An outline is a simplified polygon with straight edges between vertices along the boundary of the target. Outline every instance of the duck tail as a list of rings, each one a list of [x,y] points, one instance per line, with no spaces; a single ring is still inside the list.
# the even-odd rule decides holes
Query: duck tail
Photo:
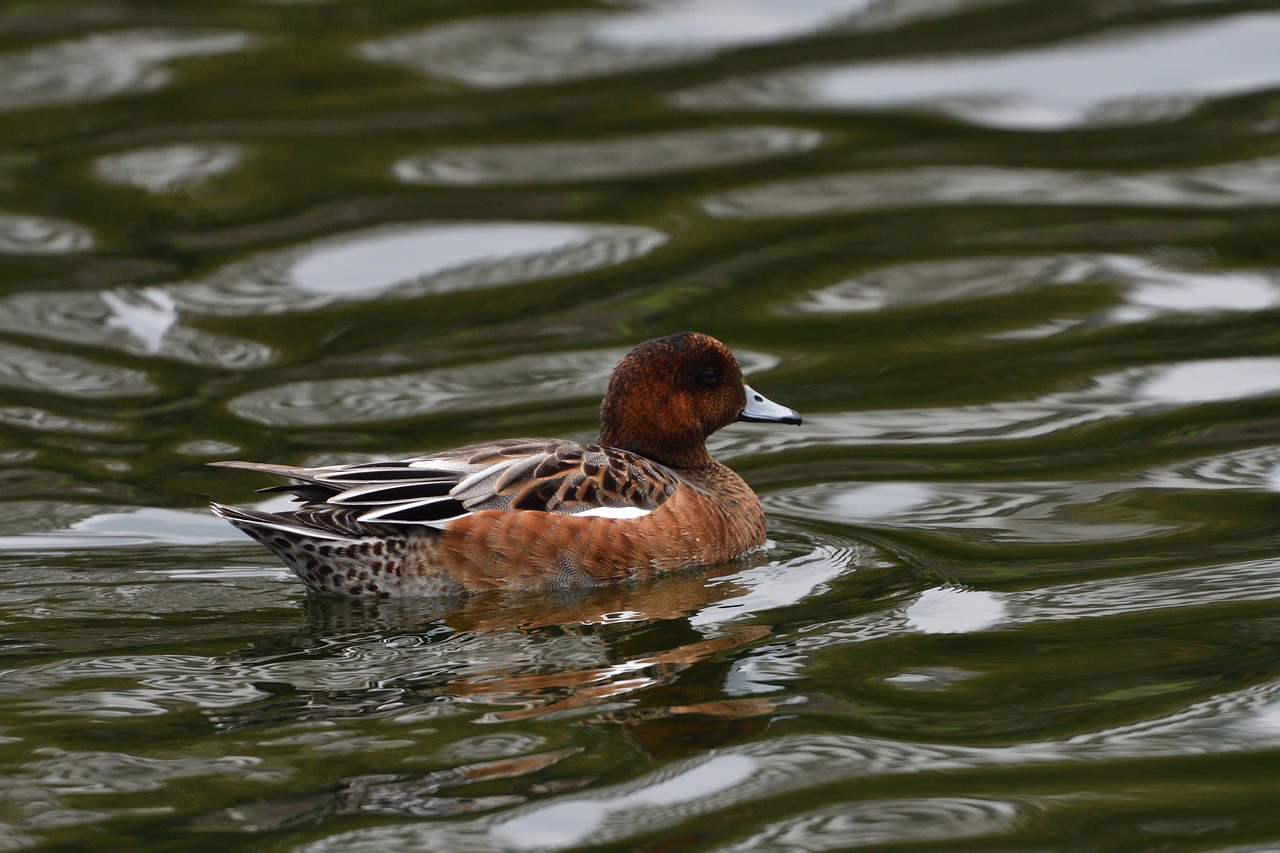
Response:
[[[345,536],[335,531],[314,527],[292,514],[275,514],[256,510],[212,503],[213,512],[268,548],[300,578],[311,592],[323,595],[388,595],[391,588],[399,586],[398,556],[387,553],[388,543],[356,535]]]
[[[302,523],[290,516],[276,514],[240,507],[211,503],[210,507],[213,512],[253,538],[277,550],[277,543],[268,539],[274,534],[286,534],[281,538],[288,540],[292,537],[308,540],[321,540],[333,542],[351,542],[352,537],[342,535],[336,532],[322,529]]]

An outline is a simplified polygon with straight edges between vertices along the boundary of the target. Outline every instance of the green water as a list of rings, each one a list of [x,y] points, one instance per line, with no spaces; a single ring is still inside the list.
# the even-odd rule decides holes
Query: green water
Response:
[[[548,4],[364,2],[31,2],[0,6],[0,849],[614,851],[1051,850],[1262,851],[1280,849],[1280,9],[1275,3],[687,0]],[[315,600],[264,550],[203,510],[207,499],[251,504],[262,478],[203,465],[225,457],[313,464],[411,454],[516,434],[592,438],[600,392],[616,357],[641,339],[691,327],[717,335],[738,351],[754,388],[805,415],[801,429],[734,425],[711,443],[763,496],[771,546],[739,563],[637,586],[566,596],[371,603]]]

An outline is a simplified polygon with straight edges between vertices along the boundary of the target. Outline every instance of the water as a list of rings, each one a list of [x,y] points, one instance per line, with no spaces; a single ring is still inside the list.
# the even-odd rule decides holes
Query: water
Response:
[[[823,851],[856,849],[1261,851],[1280,849],[1280,243],[1280,6],[1245,2],[1148,2],[631,0],[557,6],[246,0],[222,4],[10,4],[0,20],[0,849]],[[262,479],[202,464],[226,457],[308,464],[381,458],[520,434],[589,438],[609,368],[636,341],[686,328],[708,331],[736,348],[755,388],[806,415],[801,429],[735,425],[711,443],[763,495],[771,545],[743,561],[645,584],[576,594],[439,601],[315,601],[268,553],[204,511],[205,501],[252,502]]]

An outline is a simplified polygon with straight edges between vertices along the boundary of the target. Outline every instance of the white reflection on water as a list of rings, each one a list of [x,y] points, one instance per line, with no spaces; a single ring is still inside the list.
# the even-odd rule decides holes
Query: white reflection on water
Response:
[[[1280,394],[1280,357],[1242,357],[1170,364],[1154,370],[1149,378],[1142,382],[1138,390],[1139,396],[1161,402],[1178,403],[1212,402]]]
[[[941,205],[987,204],[1002,205],[1082,205],[1141,206],[1227,209],[1280,204],[1280,158],[1261,158],[1255,160],[1176,170],[1122,172],[971,166],[942,166],[843,173],[755,186],[711,196],[702,202],[703,209],[712,216],[731,218],[808,217]]]
[[[875,444],[954,444],[991,441],[1008,442],[1034,438],[1099,422],[1166,410],[1174,406],[1280,395],[1280,358],[1259,357],[1178,362],[1130,368],[1086,379],[1087,387],[1029,399],[949,407],[806,413],[803,429],[792,431],[772,430],[743,435],[724,430],[713,438],[716,455],[727,457],[749,453],[779,453],[809,447],[848,447]]]
[[[716,849],[718,853],[768,853],[839,850],[932,841],[946,845],[960,839],[993,836],[1012,829],[1028,809],[1024,803],[987,798],[957,797],[939,797],[843,802],[777,818],[744,839]]]
[[[977,124],[1026,129],[1060,129],[1089,123],[1112,124],[1145,122],[1184,114],[1206,99],[1269,89],[1280,85],[1280,63],[1276,59],[1276,46],[1280,41],[1280,14],[1258,13],[1156,28],[1133,29],[1055,46],[982,56],[928,58],[795,70],[759,78],[715,84],[678,95],[677,102],[689,107],[768,107],[784,109],[923,108],[943,112]]]
[[[428,222],[395,225],[344,233],[229,265],[200,281],[167,286],[181,309],[210,314],[269,314],[316,309],[336,302],[386,297],[408,298],[429,294],[512,285],[574,274],[631,261],[662,245],[668,237],[662,232],[642,227],[568,223],[512,222],[455,223]]]
[[[175,302],[169,294],[158,288],[144,288],[127,294],[137,299],[128,299],[124,293],[103,292],[101,296],[111,313],[106,322],[108,326],[118,328],[138,341],[146,353],[160,352],[164,341],[179,320]]]
[[[560,799],[543,806],[521,810],[514,818],[496,820],[489,833],[506,848],[522,849],[575,846],[589,838],[616,815],[624,815],[632,809],[657,806],[668,807],[705,798],[742,783],[758,769],[755,761],[741,755],[719,755],[698,763],[651,784],[611,796],[587,796]]]
[[[882,682],[901,690],[916,692],[937,692],[949,689],[953,686],[982,675],[980,672],[945,666],[918,667],[882,678]]]
[[[1232,603],[1269,601],[1280,598],[1280,586],[1275,582],[1280,564],[1272,558],[1150,573],[1136,576],[1071,583],[1003,594],[1010,611],[1009,625],[1027,625],[1050,621],[1105,618],[1166,610],[1189,611],[1184,618],[1193,618],[1194,610]]]
[[[1257,731],[1269,737],[1280,735],[1280,699],[1278,701],[1266,706],[1259,710],[1257,717],[1243,724],[1245,728]]]
[[[610,16],[595,28],[594,33],[600,40],[613,45],[639,48],[654,46],[724,47],[781,40],[825,28],[872,5],[870,0],[808,0],[792,3],[778,3],[770,0],[660,0],[655,2],[617,4],[634,10]]]
[[[159,356],[189,363],[233,369],[255,368],[271,363],[275,357],[274,349],[259,343],[215,334],[184,325],[172,291],[161,286],[138,288],[124,287],[109,291],[74,291],[22,293],[0,298],[0,330],[81,345],[98,346],[135,354]]]
[[[1079,768],[1088,761],[1096,772],[1106,772],[1104,761],[1251,752],[1276,748],[1280,734],[1265,723],[1280,697],[1280,684],[1274,682],[1212,697],[1155,719],[1088,732],[1061,739],[1024,742],[1006,746],[971,746],[907,742],[867,736],[828,733],[781,735],[716,750],[714,761],[724,762],[731,785],[723,786],[709,779],[706,791],[698,792],[683,784],[675,797],[645,797],[646,789],[665,793],[667,780],[688,780],[709,762],[702,756],[678,761],[624,783],[600,788],[590,794],[567,794],[491,816],[448,822],[424,822],[351,830],[302,846],[301,851],[359,853],[397,849],[442,849],[458,853],[530,849],[524,839],[504,830],[525,820],[544,833],[537,837],[542,850],[566,850],[588,845],[602,846],[640,838],[712,813],[765,808],[778,796],[793,797],[855,780],[862,784],[874,779],[926,772],[933,774],[1067,764]],[[977,821],[1007,821],[1016,807],[1010,806]],[[562,817],[558,834],[543,818],[551,815]],[[775,828],[780,825],[761,816],[758,822]],[[817,841],[832,840],[828,833],[818,833]],[[609,808],[617,802],[626,802],[626,809]],[[954,823],[944,822],[949,834]]]
[[[871,518],[896,517],[906,511],[934,503],[937,498],[936,492],[926,484],[911,482],[897,483],[873,483],[842,488],[826,500],[841,513],[856,518]],[[780,499],[785,503],[785,498]]]
[[[965,258],[900,264],[872,270],[810,292],[800,299],[781,307],[782,313],[819,314],[869,313],[891,308],[993,297],[1048,284],[1085,282],[1099,271],[1097,262],[1082,256],[1063,255],[1054,257],[1008,258]]]
[[[737,47],[792,39],[828,30],[892,28],[910,20],[948,15],[963,8],[993,4],[1001,0],[879,0],[808,0],[790,3],[756,0],[615,0],[612,11],[579,11],[461,20],[363,44],[358,53],[368,60],[400,64],[431,75],[477,87],[492,88],[565,81],[684,63]]]
[[[93,434],[117,433],[123,429],[124,424],[61,415],[44,409],[26,406],[2,406],[0,410],[0,423],[12,426],[36,431]]]
[[[527,257],[558,250],[568,245],[586,240],[591,234],[587,228],[575,225],[531,223],[488,223],[480,225],[446,225],[365,235],[360,239],[320,245],[297,259],[287,270],[287,278],[302,291],[349,298],[364,293],[382,293],[405,283],[437,276],[446,271],[505,258]],[[434,290],[466,289],[467,285],[451,288],[444,281],[437,281]]]
[[[753,648],[751,653],[734,661],[724,678],[721,689],[726,697],[749,697],[778,692],[804,679],[807,662],[803,657],[796,655],[784,644]]]
[[[110,751],[73,751],[55,747],[44,747],[33,751],[37,757],[22,766],[23,775],[4,779],[6,789],[21,781],[48,780],[60,795],[129,793],[161,790],[174,780],[226,775],[233,775],[247,782],[277,781],[284,777],[281,770],[270,770],[263,759],[251,756],[219,756],[145,757]],[[99,817],[91,812],[84,812],[91,821]]]
[[[454,411],[477,411],[565,398],[592,396],[602,391],[613,367],[626,351],[620,349],[527,356],[399,375],[299,382],[253,391],[233,399],[227,404],[234,414],[252,421],[275,426],[296,426],[377,422]]]
[[[277,353],[267,345],[203,331],[181,322],[184,314],[270,314],[319,308],[340,301],[412,296],[537,281],[620,264],[652,251],[666,241],[666,234],[648,228],[589,224],[496,222],[471,224],[423,223],[382,227],[347,233],[233,263],[199,281],[98,291],[29,292],[0,298],[0,330],[231,369],[257,368],[274,362]],[[50,229],[44,219],[36,229],[23,219],[19,233],[28,252],[70,251],[77,232]],[[397,378],[381,380],[392,398],[400,393]],[[6,249],[5,217],[0,217],[0,252]],[[15,364],[9,371],[9,385],[20,381],[21,372]],[[44,360],[61,363],[68,357],[49,354]]]
[[[622,656],[607,639],[617,631],[574,630],[574,626],[606,624],[595,613],[617,613],[623,601],[646,612],[645,620],[679,619],[708,599],[703,577],[685,576],[638,588],[616,587],[574,595],[537,597],[530,603],[483,597],[459,611],[459,603],[406,600],[324,602],[312,630],[325,632],[309,654],[274,646],[262,651],[249,648],[214,657],[127,648],[119,654],[94,647],[92,653],[18,662],[0,672],[0,698],[36,713],[76,718],[181,713],[185,706],[224,712],[217,719],[234,730],[258,719],[264,684],[288,685],[308,706],[299,720],[326,720],[309,738],[292,741],[299,751],[319,755],[376,748],[352,743],[341,722],[376,713],[398,726],[464,713],[463,705],[504,709],[475,718],[475,722],[623,708],[632,692],[670,682],[679,671],[768,634],[762,626],[700,632],[697,640],[673,648]],[[135,565],[146,557],[129,558],[127,572],[15,571],[14,588],[4,598],[4,618],[74,620],[142,610],[157,622],[166,614],[228,607],[248,611],[287,605],[274,590],[270,601],[245,580],[272,576],[252,564],[223,566],[224,556],[207,569],[172,569],[172,556],[143,563],[158,567],[142,575],[164,574],[164,580],[141,579]],[[679,799],[684,783],[676,779],[663,790],[634,799],[638,803]],[[761,652],[754,652],[762,679],[778,676]],[[33,612],[29,603],[52,600],[58,605]],[[446,693],[454,700],[422,703],[426,696]],[[325,647],[341,653],[340,667]],[[296,581],[272,586],[297,590]],[[539,625],[570,627],[547,632]],[[458,626],[448,630],[440,618]],[[103,689],[78,689],[96,683]]]
[[[964,530],[970,543],[1047,543],[1139,540],[1184,529],[1139,506],[1128,506],[1121,521],[1091,508],[1122,498],[1135,487],[1128,482],[1021,482],[1011,483],[850,483],[812,484],[803,489],[771,493],[764,499],[769,511],[795,517],[916,530]]]
[[[0,343],[0,387],[87,399],[95,399],[149,395],[158,390],[145,372],[96,362],[74,356],[37,350],[10,344]]]
[[[954,587],[938,587],[923,591],[905,610],[906,623],[913,628],[924,633],[964,633],[980,631],[995,627],[1005,620],[1008,610],[1001,597],[988,591],[959,589]]]
[[[1228,604],[1270,601],[1280,598],[1280,586],[1276,582],[1278,565],[1274,558],[1148,573],[1143,575],[1062,584],[998,594],[998,622],[988,626],[1008,630],[1050,622],[1101,619],[1164,611],[1192,620],[1199,608],[1213,608]],[[920,627],[911,622],[909,610],[876,613],[805,627],[804,632],[779,638],[791,643],[795,655],[807,657],[818,649],[883,639]]]
[[[0,254],[29,255],[58,255],[86,251],[94,246],[94,236],[89,230],[68,221],[35,216],[0,213]]]
[[[597,180],[662,174],[741,163],[810,150],[820,145],[824,135],[818,131],[765,126],[719,128],[597,140],[449,148],[399,161],[392,167],[396,178],[408,183],[470,185],[513,183],[528,184]]]
[[[821,314],[866,313],[885,309],[993,297],[1039,287],[1069,285],[1111,286],[1121,291],[1126,304],[1088,321],[1141,322],[1167,313],[1205,313],[1223,311],[1260,311],[1280,306],[1280,272],[1273,270],[1191,270],[1140,256],[1063,254],[1050,256],[976,257],[909,263],[875,269],[816,290],[779,309],[782,313]],[[1083,317],[1077,322],[1060,321],[1055,329],[1062,331],[1087,320]],[[1021,329],[1007,334],[1025,334]]]
[[[251,38],[243,32],[164,29],[143,29],[94,34],[82,38],[0,55],[0,111],[74,103],[129,93],[152,91],[166,85],[173,75],[164,64],[183,57],[215,55],[243,50],[251,44]]]
[[[247,150],[244,146],[230,143],[194,143],[139,149],[100,157],[95,162],[95,169],[99,178],[107,182],[138,187],[152,193],[162,193],[180,188],[191,187],[233,170],[244,160]]]
[[[1114,311],[1111,317],[1128,322],[1139,322],[1163,312],[1203,313],[1217,311],[1260,311],[1280,306],[1280,275],[1274,271],[1250,271],[1192,272],[1161,269],[1165,280],[1145,281],[1131,288],[1125,296],[1130,306]]]
[[[177,510],[149,507],[111,509],[98,506],[68,505],[55,505],[53,514],[48,517],[48,529],[28,529],[14,535],[0,535],[0,551],[33,551],[112,547],[129,547],[162,543],[181,545],[202,545],[241,540],[240,534],[220,519],[203,510]],[[15,506],[10,504],[5,507],[4,528],[12,527]]]
[[[599,397],[603,394],[608,377],[625,352],[625,348],[533,355],[390,376],[306,381],[267,388],[234,398],[227,404],[233,413],[249,420],[275,426],[334,425],[385,421],[453,411],[483,411],[550,400]],[[769,369],[781,362],[773,355],[740,350],[735,352],[745,374]]]
[[[261,659],[156,653],[146,654],[97,654],[17,666],[1,671],[0,695],[7,701],[21,700],[28,708],[50,714],[82,716],[106,712],[116,717],[140,713],[172,713],[181,706],[228,711],[237,706],[250,706],[264,698],[263,684],[287,684],[300,693],[312,693],[317,707],[331,697],[336,702],[322,716],[336,724],[398,698],[403,701],[415,682],[422,687],[440,686],[439,677],[451,676],[450,684],[461,689],[469,675],[495,693],[522,669],[569,670],[590,669],[605,663],[606,654],[598,640],[590,637],[538,638],[511,629],[429,640],[420,635],[406,636],[400,646],[387,646],[384,634],[338,635],[330,641],[343,644],[342,666],[334,666],[330,656],[269,655]],[[204,593],[220,589],[227,598],[243,598],[247,592],[228,583],[229,575],[209,573],[200,584],[168,581],[164,586],[141,587],[135,580],[131,590],[157,600],[155,614],[204,608],[196,594],[184,599],[172,594],[174,588]],[[319,756],[341,752],[342,735],[322,733],[305,745],[304,752]],[[113,683],[114,690],[88,696],[62,687],[96,681]],[[519,698],[504,694],[494,699],[495,704],[512,704]],[[413,714],[415,703],[400,702],[399,710]],[[226,605],[215,597],[207,597],[208,607]],[[468,695],[467,702],[482,701],[482,697]]]
[[[856,544],[839,546],[818,544],[807,554],[794,559],[746,569],[740,572],[711,579],[707,583],[709,588],[728,587],[742,592],[723,598],[716,597],[689,617],[690,624],[704,630],[766,611],[791,605],[826,592],[830,583],[850,570],[853,565],[874,565],[875,558],[870,548]]]
[[[1198,458],[1153,469],[1144,474],[1144,479],[1158,486],[1176,488],[1280,491],[1280,446],[1264,446],[1207,457]]]

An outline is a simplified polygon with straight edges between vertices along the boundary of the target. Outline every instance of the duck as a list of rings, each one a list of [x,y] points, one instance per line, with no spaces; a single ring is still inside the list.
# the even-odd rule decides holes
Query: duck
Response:
[[[538,591],[616,584],[734,560],[764,545],[767,522],[758,496],[738,474],[708,454],[706,438],[735,421],[801,425],[798,412],[767,399],[744,382],[740,365],[727,346],[705,333],[684,332],[648,340],[632,348],[613,369],[601,407],[599,439],[590,445],[563,439],[513,438],[478,443],[402,460],[314,467],[227,460],[209,464],[278,476],[292,481],[258,491],[291,494],[301,506],[280,513],[213,503],[212,511],[274,552],[313,593],[324,596],[455,597],[491,590]]]

